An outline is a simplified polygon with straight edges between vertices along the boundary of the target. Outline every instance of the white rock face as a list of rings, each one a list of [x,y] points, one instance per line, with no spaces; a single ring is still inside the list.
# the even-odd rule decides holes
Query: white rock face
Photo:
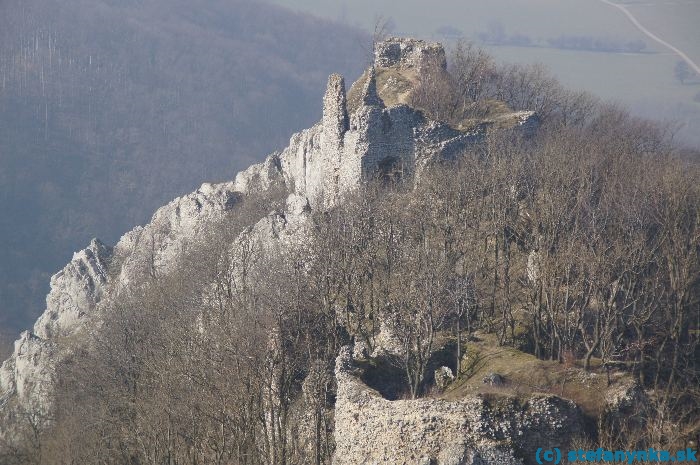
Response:
[[[179,197],[157,210],[148,224],[143,227],[138,227],[123,236],[114,248],[114,256],[120,263],[115,285],[119,288],[127,287],[131,281],[140,281],[147,277],[167,273],[190,244],[201,239],[203,235],[224,218],[227,212],[235,206],[241,198],[241,193],[235,191],[234,182],[216,184],[205,183],[195,192]]]
[[[0,370],[0,399],[7,401],[14,395],[21,408],[34,413],[44,415],[50,410],[50,401],[57,351],[55,339],[72,335],[81,327],[83,318],[89,313],[93,312],[103,295],[108,278],[107,269],[111,254],[111,248],[104,245],[98,240],[94,239],[87,248],[74,254],[73,258],[69,264],[51,278],[51,289],[46,300],[47,308],[34,325],[34,334],[26,330],[15,343],[13,355],[4,362]],[[0,411],[0,422],[6,412]],[[4,403],[0,400],[0,409]]]
[[[96,305],[102,297],[108,277],[107,272],[108,264],[113,250],[95,238],[87,248],[74,254],[73,259],[66,267],[51,278],[50,291],[46,300],[47,304],[45,312],[39,317],[34,326],[34,334],[40,338],[45,339],[68,336],[78,327],[82,318],[85,314],[94,310]]]
[[[26,330],[14,344],[14,358],[11,364],[14,369],[9,376],[2,376],[12,383],[7,385],[13,390],[21,401],[27,401],[32,400],[36,401],[36,405],[43,405],[42,399],[48,392],[53,373],[51,365],[48,361],[53,354],[54,348],[52,344],[32,334]],[[5,370],[5,364],[3,364],[3,373]]]
[[[255,189],[265,190],[271,187],[277,182],[282,182],[281,169],[279,157],[279,153],[272,153],[263,163],[255,164],[243,171],[238,173],[235,178],[233,188],[239,192],[249,192]]]
[[[446,124],[426,119],[421,112],[403,104],[387,108],[377,93],[374,68],[371,68],[361,91],[359,107],[349,116],[344,81],[340,75],[330,76],[324,98],[323,119],[319,124],[292,136],[288,147],[281,152],[273,154],[264,162],[253,166],[238,175],[235,182],[236,189],[245,192],[253,186],[269,186],[282,181],[293,192],[308,199],[313,208],[326,208],[334,205],[363,182],[376,176],[412,176],[430,159],[441,157],[453,157],[467,148],[483,141],[484,136],[481,132],[466,133],[455,130]],[[375,63],[376,67],[418,68],[434,58],[444,67],[444,49],[439,45],[411,39],[391,39],[378,46]]]
[[[57,363],[71,348],[64,345],[65,337],[79,334],[89,314],[99,314],[100,303],[109,298],[110,294],[129,285],[129,283],[142,281],[152,274],[165,273],[189,244],[195,241],[208,229],[215,226],[238,201],[241,194],[233,190],[233,183],[213,185],[207,183],[195,192],[176,199],[155,213],[150,223],[143,227],[138,227],[124,235],[113,249],[94,239],[87,248],[74,254],[72,261],[51,278],[51,289],[47,297],[47,308],[34,325],[34,332],[24,332],[15,343],[14,354],[0,367],[0,425],[11,425],[11,419],[19,410],[45,417],[51,412],[51,395]],[[11,437],[13,433],[10,427],[0,429],[0,438]],[[113,277],[108,272],[112,268]]]

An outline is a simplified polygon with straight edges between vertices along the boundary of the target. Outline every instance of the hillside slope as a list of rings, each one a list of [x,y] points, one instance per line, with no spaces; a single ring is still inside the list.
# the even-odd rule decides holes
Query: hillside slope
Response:
[[[208,183],[158,209],[147,224],[127,232],[112,248],[95,239],[52,279],[46,309],[31,331],[22,334],[0,372],[0,460],[8,464],[149,462],[269,464],[534,464],[537,447],[565,447],[591,441],[611,449],[686,447],[698,430],[698,326],[696,305],[700,298],[700,187],[698,166],[679,160],[662,127],[562,89],[537,67],[494,68],[479,50],[464,49],[452,57],[458,65],[449,72],[443,46],[414,39],[392,38],[376,43],[374,62],[348,90],[341,74],[328,77],[320,122],[293,135],[286,147],[221,184]],[[486,68],[489,88],[478,92]]]
[[[364,35],[357,30],[255,1],[80,1],[31,0],[1,2],[0,11],[0,244],[0,332],[15,332],[31,323],[41,311],[49,277],[78,249],[94,235],[114,242],[121,232],[145,221],[153,210],[175,196],[188,192],[205,180],[225,180],[284,142],[292,132],[309,125],[319,117],[317,102],[328,74],[337,70],[353,76],[362,69]]]

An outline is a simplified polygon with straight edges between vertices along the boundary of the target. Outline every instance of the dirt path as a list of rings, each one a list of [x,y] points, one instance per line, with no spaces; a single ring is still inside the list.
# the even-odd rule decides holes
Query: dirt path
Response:
[[[686,54],[681,50],[669,43],[659,37],[644,27],[633,15],[626,7],[615,3],[609,0],[599,0],[602,2],[618,9],[623,12],[634,25],[638,29],[647,36],[656,42],[671,50],[680,57],[700,76],[700,67]]]

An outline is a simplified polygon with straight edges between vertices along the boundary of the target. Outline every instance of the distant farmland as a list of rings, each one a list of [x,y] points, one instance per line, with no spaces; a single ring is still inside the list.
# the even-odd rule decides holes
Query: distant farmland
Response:
[[[351,2],[343,0],[273,0],[278,4],[351,23],[371,30],[378,17],[389,18],[393,33],[449,42],[461,37],[481,44],[500,60],[512,62],[540,62],[546,64],[565,85],[588,90],[602,97],[626,104],[641,115],[663,120],[675,119],[684,125],[679,134],[682,139],[700,147],[700,103],[693,100],[700,90],[700,85],[681,84],[674,75],[674,68],[679,58],[641,33],[622,12],[599,1],[561,0],[530,0],[526,2],[515,0],[444,0],[438,8],[426,9],[425,1],[409,0],[402,2],[399,10],[391,0],[358,0]],[[700,61],[700,3],[696,0],[648,0],[641,2],[620,0],[648,29],[687,53],[696,62]],[[632,44],[644,41],[644,48],[635,53]],[[554,48],[553,44],[568,44],[569,48]],[[585,46],[589,38],[592,46]]]

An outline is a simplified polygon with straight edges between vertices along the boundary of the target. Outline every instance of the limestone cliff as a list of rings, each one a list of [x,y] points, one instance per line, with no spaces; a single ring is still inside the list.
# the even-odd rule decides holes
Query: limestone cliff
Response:
[[[365,181],[374,177],[409,177],[418,173],[426,163],[437,157],[453,157],[469,147],[482,142],[485,136],[483,132],[464,132],[428,118],[420,111],[389,95],[392,89],[386,86],[377,87],[376,74],[390,68],[408,79],[427,65],[445,66],[444,50],[440,45],[409,39],[391,39],[378,45],[374,64],[350,91],[357,99],[349,103],[343,78],[337,74],[330,77],[323,102],[323,118],[318,124],[291,137],[289,146],[237,175],[234,181],[215,185],[204,184],[195,192],[176,199],[158,210],[147,225],[137,227],[125,234],[113,248],[95,240],[85,249],[77,253],[69,264],[52,278],[45,312],[37,321],[32,332],[25,332],[15,344],[14,352],[0,370],[0,437],[11,437],[12,420],[19,410],[36,412],[44,419],[50,412],[55,366],[68,349],[67,339],[80,345],[80,335],[88,315],[99,316],[104,305],[132,284],[168,271],[189,246],[217,227],[244,195],[277,187],[288,195],[286,207],[263,218],[246,233],[263,244],[262,253],[279,253],[303,242],[309,209],[330,208]],[[401,413],[390,404],[364,393],[388,415],[377,419],[353,420],[350,413],[348,381],[340,391],[339,428],[382,427],[384,421],[397,421]],[[446,412],[451,407],[440,404],[441,413],[428,423],[439,429],[446,428],[454,433],[471,431],[476,423],[466,424]],[[495,446],[501,433],[495,432],[487,437],[491,445],[469,449],[484,454],[510,454],[509,450]],[[486,408],[480,400],[459,405],[465,414],[476,415]],[[421,420],[425,407],[417,403],[414,418],[403,425],[409,430]],[[522,421],[535,414],[537,402],[549,405],[548,400],[540,400],[518,413]],[[339,440],[339,450],[350,452],[350,445]],[[518,117],[515,125],[524,125],[530,118]],[[399,436],[396,444],[405,444],[411,437]],[[551,404],[557,412],[569,407]],[[437,445],[437,436],[428,443]]]
[[[391,39],[377,47],[375,63],[353,87],[353,93],[359,94],[350,112],[343,78],[337,74],[330,77],[325,95],[322,121],[313,127],[292,136],[289,146],[280,153],[273,154],[262,163],[251,167],[236,176],[235,189],[245,191],[255,184],[264,188],[280,182],[297,194],[308,198],[312,206],[324,208],[334,204],[364,181],[376,176],[408,177],[416,173],[429,160],[438,157],[453,157],[468,147],[481,142],[485,135],[481,132],[465,132],[459,131],[442,122],[429,120],[422,112],[402,103],[387,107],[376,83],[376,69],[391,67],[400,72],[412,73],[419,72],[420,63],[429,63],[432,56],[441,57],[438,66],[445,66],[442,46],[409,39]]]
[[[74,254],[73,258],[69,264],[51,278],[51,290],[46,299],[47,308],[35,323],[33,332],[25,331],[15,343],[13,356],[2,364],[0,371],[0,410],[13,399],[24,410],[31,411],[42,417],[48,415],[55,360],[58,350],[57,344],[60,339],[69,337],[77,331],[84,316],[95,309],[103,296],[107,279],[107,266],[112,252],[111,248],[94,239],[87,248]]]

